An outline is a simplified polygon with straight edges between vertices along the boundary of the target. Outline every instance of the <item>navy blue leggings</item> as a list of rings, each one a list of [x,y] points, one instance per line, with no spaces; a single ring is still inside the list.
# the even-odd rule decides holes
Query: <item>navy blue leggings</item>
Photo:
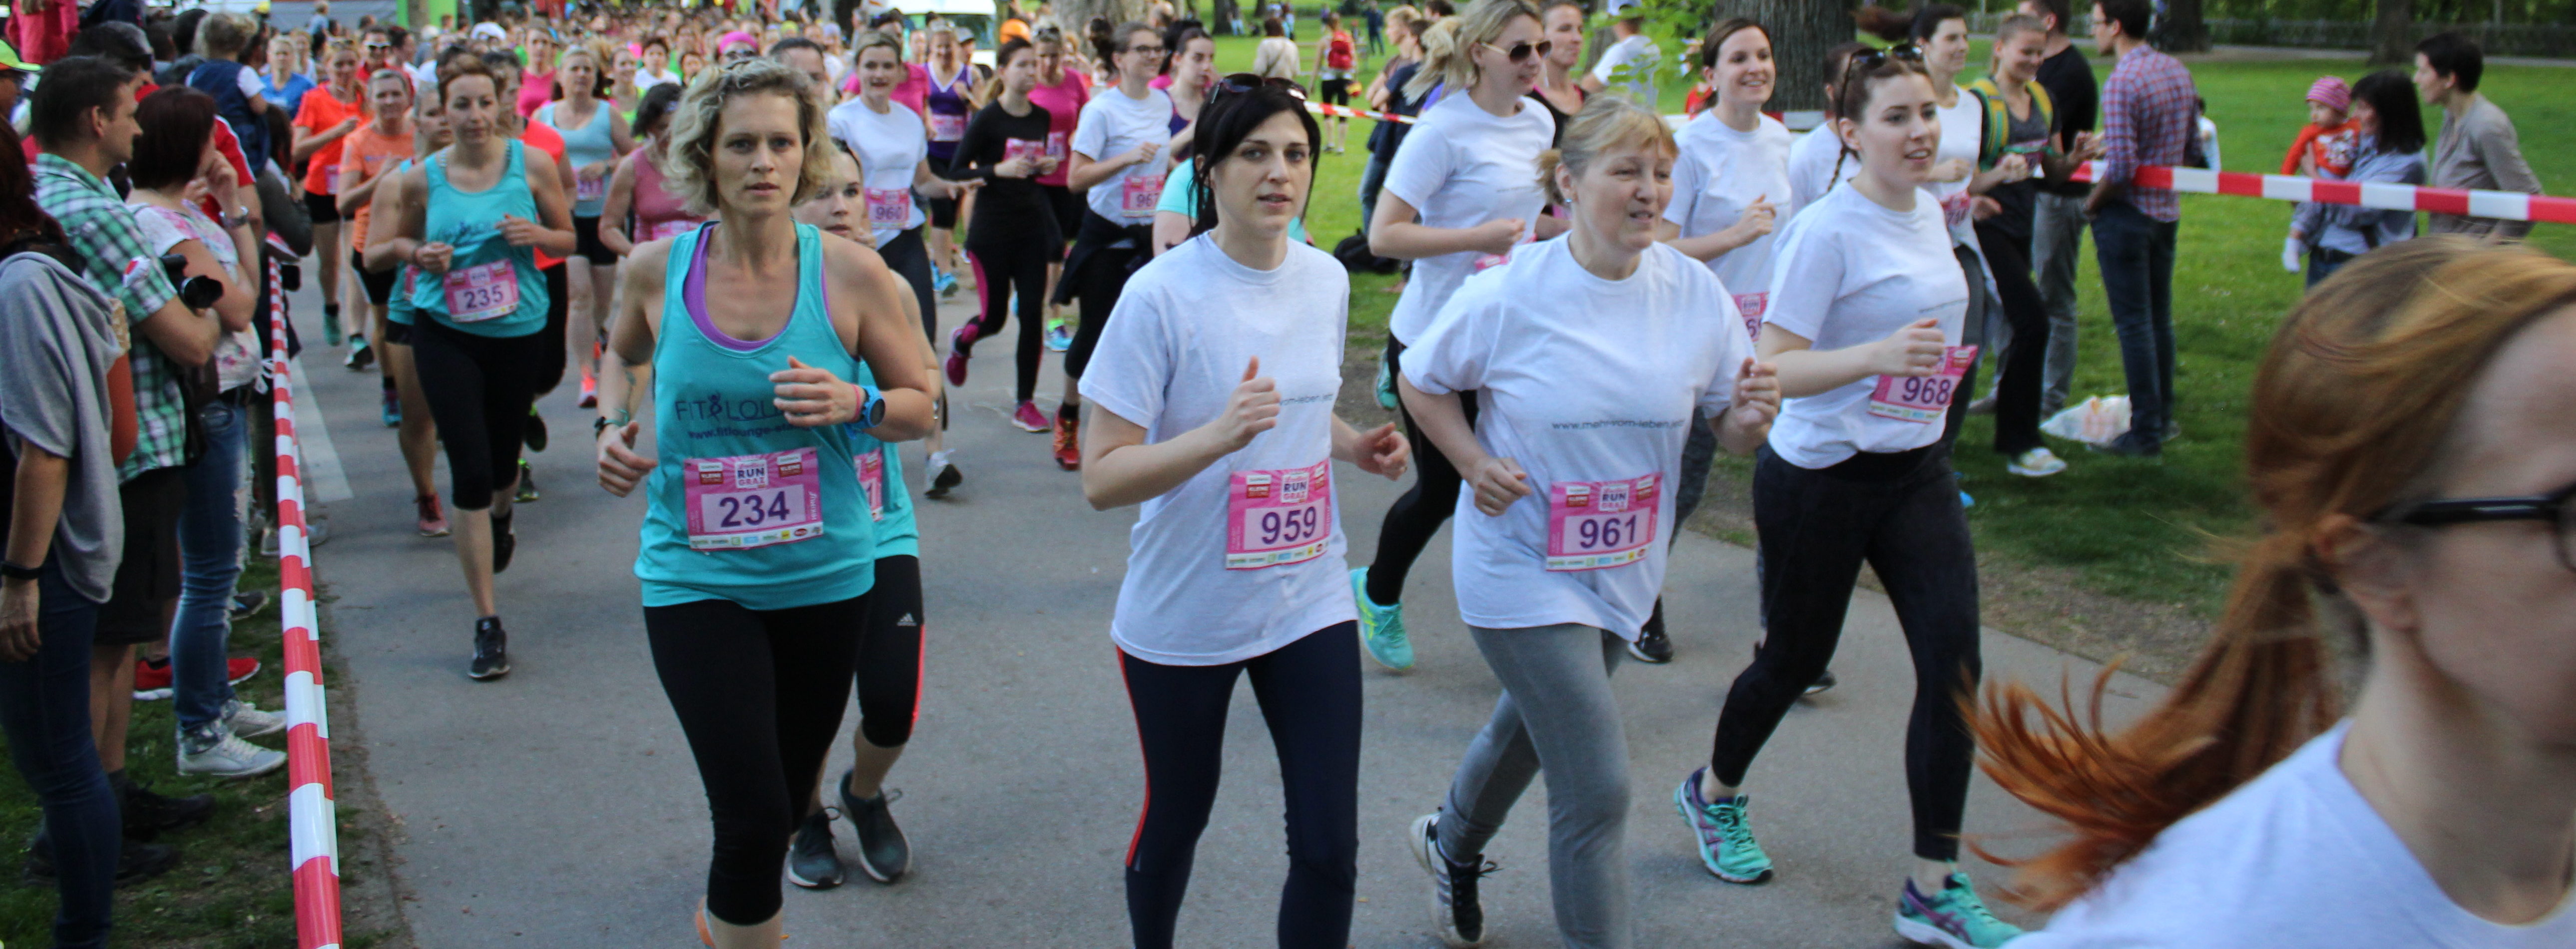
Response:
[[[1345,622],[1319,630],[1273,652],[1241,662],[1209,666],[1160,665],[1120,652],[1122,671],[1137,719],[1147,778],[1146,799],[1126,862],[1126,888],[1133,942],[1138,949],[1170,948],[1194,860],[1195,846],[1207,822],[1219,782],[1227,714],[1237,675],[1248,674],[1280,758],[1288,835],[1289,870],[1277,919],[1277,943],[1285,949],[1346,947],[1354,908],[1357,851],[1356,806],[1361,730],[1361,696],[1355,623]]]

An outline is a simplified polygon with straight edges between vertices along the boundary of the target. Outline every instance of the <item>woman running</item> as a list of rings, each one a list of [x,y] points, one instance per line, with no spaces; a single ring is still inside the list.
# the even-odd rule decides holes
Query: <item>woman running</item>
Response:
[[[1286,227],[1305,208],[1321,134],[1301,99],[1280,86],[1256,85],[1206,116],[1199,205],[1212,229],[1145,265],[1127,287],[1116,315],[1099,339],[1082,473],[1085,497],[1096,510],[1142,505],[1112,628],[1146,763],[1146,802],[1124,867],[1132,942],[1142,949],[1171,947],[1195,852],[1217,790],[1228,706],[1238,677],[1249,676],[1277,748],[1285,790],[1289,869],[1275,926],[1279,946],[1316,949],[1347,946],[1355,896],[1361,707],[1350,601],[1340,588],[1342,549],[1333,461],[1391,478],[1401,476],[1408,448],[1391,424],[1362,434],[1334,415],[1349,302],[1347,276],[1329,254],[1286,240]],[[1132,47],[1120,54],[1122,81],[1151,67]]]
[[[1709,872],[1730,883],[1767,881],[1773,868],[1748,826],[1743,788],[1751,762],[1791,706],[1825,668],[1837,645],[1856,574],[1866,562],[1885,583],[1913,657],[1916,687],[1904,765],[1913,808],[1915,868],[1898,894],[1897,931],[1909,939],[1988,949],[2020,934],[1988,911],[1956,863],[1974,748],[1961,711],[1962,688],[1973,689],[1981,670],[1974,554],[1942,431],[1975,347],[1959,345],[1971,296],[1939,204],[1919,192],[1932,177],[1942,133],[1932,80],[1917,59],[1875,50],[1856,54],[1836,97],[1837,130],[1862,172],[1802,211],[1777,237],[1759,351],[1776,365],[1785,405],[1755,465],[1753,490],[1765,635],[1751,665],[1734,680],[1717,723],[1710,762],[1677,785],[1673,796]]]
[[[1548,51],[1537,8],[1528,0],[1478,0],[1457,16],[1450,43],[1438,43],[1404,91],[1417,100],[1444,84],[1449,93],[1422,112],[1390,167],[1369,228],[1369,245],[1377,255],[1414,261],[1412,274],[1390,317],[1390,340],[1384,361],[1390,379],[1402,373],[1401,355],[1469,274],[1503,262],[1517,244],[1563,231],[1565,220],[1540,215],[1546,198],[1532,169],[1556,135],[1548,110],[1526,99],[1542,71]],[[1400,612],[1404,582],[1413,562],[1458,504],[1461,474],[1410,416],[1409,406],[1397,406],[1407,432],[1421,452],[1417,483],[1388,508],[1373,561],[1350,576],[1359,603],[1361,635],[1372,659],[1392,670],[1410,669],[1415,657]],[[1460,404],[1471,425],[1479,409],[1472,393],[1461,393]]]
[[[2192,669],[2153,708],[2115,732],[2013,684],[1990,690],[1976,721],[1989,775],[2012,794],[2069,823],[2072,839],[2024,864],[2022,880],[2037,908],[2058,910],[2047,926],[2013,945],[2035,949],[2114,945],[2536,948],[2576,945],[2569,870],[2576,857],[2576,608],[2575,427],[2576,267],[2528,250],[2437,237],[2370,251],[2310,293],[2281,326],[2252,386],[2245,467],[2261,515],[2221,617]],[[2340,656],[2366,656],[2357,699],[2344,708]]]
[[[1080,325],[1065,360],[1066,391],[1055,420],[1054,458],[1063,470],[1077,470],[1082,454],[1078,440],[1079,380],[1130,274],[1151,254],[1151,222],[1163,189],[1173,106],[1169,95],[1148,85],[1160,71],[1165,52],[1159,32],[1140,22],[1129,22],[1110,32],[1096,52],[1115,69],[1116,85],[1083,105],[1071,143],[1066,185],[1085,194],[1086,207],[1055,298],[1080,297]]]
[[[869,593],[865,627],[860,637],[855,684],[862,718],[853,738],[853,762],[836,783],[840,815],[851,822],[858,838],[859,869],[876,883],[892,883],[909,871],[909,842],[890,814],[891,797],[881,785],[910,738],[919,691],[924,613],[920,581],[919,533],[896,444],[879,441],[851,423],[845,423],[860,481],[874,526],[876,583]],[[795,220],[829,234],[865,244],[871,212],[858,158],[844,143],[834,143],[831,177],[792,213]],[[791,882],[811,890],[837,886],[846,875],[832,838],[831,818],[818,787],[789,846],[787,875]],[[930,378],[938,369],[927,337],[917,340],[919,369]],[[861,364],[855,381],[865,388],[877,386],[871,369]],[[871,33],[885,39],[883,60],[892,62],[896,48],[889,34]],[[934,387],[934,404],[943,399]]]
[[[599,481],[620,497],[643,485],[649,498],[636,566],[655,666],[699,766],[716,836],[698,921],[702,940],[723,949],[775,949],[781,937],[779,871],[842,716],[867,621],[878,539],[847,422],[882,440],[916,439],[933,424],[917,324],[904,311],[905,288],[870,252],[791,219],[791,209],[829,178],[831,148],[821,104],[802,72],[755,57],[692,83],[679,108],[665,170],[693,209],[714,219],[696,230],[637,248],[623,276],[611,344],[622,369],[605,380],[598,431]],[[649,457],[633,449],[643,426],[633,413],[649,397],[657,436]],[[855,384],[863,361],[885,389]]]
[[[1848,162],[1839,137],[1833,130],[1838,116],[1831,112],[1850,56],[1871,47],[1858,41],[1848,41],[1829,47],[1823,59],[1819,81],[1823,90],[1825,123],[1799,136],[1791,149],[1788,172],[1790,191],[1779,219],[1794,217],[1801,209],[1831,189],[1848,183],[1860,170],[1858,164]]]
[[[954,164],[957,146],[962,139],[975,108],[975,75],[971,63],[957,56],[953,42],[931,42],[922,115],[928,130],[927,156],[939,168]],[[924,205],[930,225],[929,246],[939,291],[945,294],[954,286],[954,273],[958,268],[958,256],[951,234],[958,225],[960,202],[953,198],[928,198]]]
[[[405,262],[392,270],[384,321],[382,372],[394,380],[400,408],[398,444],[415,492],[416,528],[421,537],[449,537],[452,529],[437,497],[434,476],[437,434],[427,398],[418,375],[411,342],[417,311],[413,304],[419,280],[419,268]],[[418,98],[413,122],[413,156],[387,171],[387,176],[399,176],[430,155],[453,144],[454,137],[447,122],[442,98],[434,91]],[[389,241],[401,227],[398,215],[370,215],[368,242]],[[391,177],[380,176],[377,180],[389,197],[394,189]],[[357,265],[365,267],[362,247]],[[371,272],[362,274],[362,279],[374,279]]]
[[[291,162],[307,163],[302,192],[313,227],[313,247],[337,248],[340,218],[333,190],[338,183],[341,140],[367,120],[358,50],[338,40],[325,46],[322,58],[326,83],[306,92],[293,122],[293,141],[290,147]],[[325,344],[336,346],[354,334],[350,358],[355,363],[358,351],[366,346],[362,329],[343,324],[343,293],[340,260],[336,253],[316,254],[324,309]]]
[[[377,182],[413,155],[414,135],[408,119],[412,104],[411,77],[397,69],[382,69],[370,76],[366,87],[373,119],[343,138],[335,151],[340,171],[336,182],[336,212],[349,224],[350,270],[363,291],[365,311],[357,315],[366,335],[384,346],[387,308],[395,273],[368,271],[361,260],[369,236],[372,201]],[[389,371],[381,377],[381,416],[387,427],[399,426],[401,419],[396,377]]]
[[[1058,224],[1036,179],[1056,163],[1044,154],[1050,116],[1028,96],[1035,83],[1037,53],[1030,43],[1013,40],[1000,53],[999,91],[971,123],[947,177],[983,184],[968,232],[967,251],[984,304],[980,315],[954,331],[944,369],[950,386],[964,385],[974,344],[981,338],[998,333],[1016,294],[1019,328],[1015,364],[1013,424],[1026,432],[1049,432],[1052,423],[1032,402],[1043,354],[1041,334],[1045,279],[1049,256],[1063,245]]]
[[[1171,50],[1166,72],[1155,81],[1173,99],[1174,113],[1170,121],[1173,137],[1169,149],[1176,161],[1187,155],[1192,136],[1191,127],[1202,112],[1218,77],[1213,70],[1214,41],[1204,30],[1196,26],[1183,26],[1166,31],[1167,49]]]
[[[498,615],[493,576],[507,568],[515,549],[510,502],[519,477],[518,455],[523,427],[551,351],[544,338],[549,293],[532,254],[537,247],[568,255],[575,245],[565,193],[542,154],[506,136],[512,105],[500,96],[503,85],[479,59],[452,62],[438,87],[456,138],[455,145],[394,178],[388,211],[399,217],[398,230],[390,239],[370,243],[364,257],[373,270],[409,264],[418,268],[411,335],[415,367],[449,460],[455,545],[477,616],[469,677],[487,682],[510,672],[506,634]]]
[[[1092,96],[1092,86],[1080,59],[1060,28],[1051,24],[1039,27],[1032,35],[1038,64],[1037,82],[1029,97],[1050,116],[1046,155],[1055,165],[1035,180],[1045,191],[1063,238],[1070,239],[1084,217],[1084,197],[1067,186],[1070,145],[1080,114]],[[1058,290],[1061,281],[1066,250],[1061,239],[1050,251],[1046,288],[1046,348],[1062,353],[1071,346],[1071,332],[1064,324]]]
[[[1558,932],[1567,947],[1626,947],[1634,937],[1624,836],[1630,784],[1622,718],[1609,682],[1626,641],[1636,637],[1661,587],[1675,515],[1670,486],[1680,472],[1686,429],[1705,424],[1731,453],[1750,454],[1761,442],[1778,407],[1778,384],[1754,352],[1722,284],[1694,260],[1656,240],[1677,146],[1658,115],[1622,96],[1596,96],[1568,123],[1561,147],[1540,157],[1537,177],[1573,223],[1567,238],[1537,244],[1467,281],[1416,336],[1398,385],[1411,414],[1475,489],[1461,514],[1453,561],[1458,609],[1504,691],[1488,723],[1471,744],[1439,810],[1416,820],[1406,844],[1432,879],[1438,932],[1452,946],[1478,946],[1486,935],[1476,882],[1488,870],[1482,854],[1535,772],[1544,772],[1549,802],[1549,874]],[[1471,427],[1459,393],[1481,391],[1482,413]]]
[[[1555,143],[1561,144],[1566,121],[1582,107],[1588,96],[1576,73],[1582,62],[1586,9],[1579,0],[1548,0],[1542,11],[1543,36],[1550,46],[1545,58],[1545,70],[1528,96],[1545,107],[1557,125]]]
[[[642,143],[620,161],[603,200],[603,220],[613,224],[600,232],[601,241],[622,258],[631,255],[635,247],[648,241],[667,239],[694,229],[704,218],[689,211],[684,200],[664,189],[660,168],[668,159],[669,125],[683,89],[678,83],[666,83],[647,89],[633,128]],[[623,224],[631,220],[631,230]]]
[[[554,76],[562,97],[534,109],[534,121],[554,130],[564,141],[564,153],[575,174],[573,215],[577,252],[569,258],[567,277],[569,287],[568,348],[582,366],[581,407],[592,407],[596,398],[596,342],[600,339],[615,284],[616,253],[600,239],[606,185],[620,157],[634,149],[626,120],[600,96],[604,79],[595,53],[585,45],[574,45],[563,51]]]

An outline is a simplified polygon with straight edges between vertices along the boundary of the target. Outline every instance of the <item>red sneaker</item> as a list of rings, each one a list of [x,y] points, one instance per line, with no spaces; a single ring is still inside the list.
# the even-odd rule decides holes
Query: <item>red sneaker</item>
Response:
[[[451,530],[437,496],[433,494],[417,496],[415,500],[417,533],[421,536],[432,538],[450,536]]]
[[[137,660],[133,697],[138,701],[156,701],[170,699],[174,693],[172,665],[166,658],[157,662],[150,660]],[[227,684],[238,684],[257,674],[263,666],[256,658],[240,657],[227,660]]]
[[[1063,471],[1078,471],[1081,463],[1081,453],[1078,437],[1078,422],[1073,415],[1059,415],[1056,423],[1053,453],[1056,462]]]
[[[581,380],[580,395],[578,407],[585,409],[597,408],[597,379],[595,374],[586,369]]]

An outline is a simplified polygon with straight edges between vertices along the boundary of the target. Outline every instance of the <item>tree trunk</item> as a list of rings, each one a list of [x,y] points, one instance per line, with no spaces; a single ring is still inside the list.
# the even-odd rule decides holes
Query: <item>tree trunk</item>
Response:
[[[1822,111],[1825,107],[1825,78],[1820,71],[1826,49],[1856,37],[1848,5],[1842,0],[1740,0],[1731,4],[1720,0],[1712,18],[1747,17],[1765,25],[1770,35],[1774,61],[1783,67],[1770,108],[1783,111]],[[1696,64],[1691,64],[1691,74],[1697,75]]]
[[[2414,37],[2413,32],[2414,8],[2413,0],[2375,0],[2376,13],[2372,33],[2374,46],[2370,62],[2375,65],[2411,63],[2413,56]]]
[[[2157,49],[2170,53],[2201,52],[2209,49],[2210,45],[2203,15],[2203,0],[2168,0],[2166,12],[2152,32],[2151,39]]]
[[[1087,24],[1095,17],[1105,19],[1113,26],[1131,20],[1141,19],[1148,5],[1140,0],[1058,0],[1054,5],[1054,16],[1069,38],[1075,38],[1082,43],[1085,55],[1091,55],[1086,34]]]

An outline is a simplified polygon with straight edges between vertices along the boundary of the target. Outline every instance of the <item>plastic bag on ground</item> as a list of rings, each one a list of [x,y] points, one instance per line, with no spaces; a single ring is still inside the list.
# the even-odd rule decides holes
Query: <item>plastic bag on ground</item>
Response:
[[[2131,414],[2128,396],[2094,396],[2077,405],[2066,408],[2041,424],[2040,430],[2048,435],[2095,445],[2107,445],[2128,430]]]

